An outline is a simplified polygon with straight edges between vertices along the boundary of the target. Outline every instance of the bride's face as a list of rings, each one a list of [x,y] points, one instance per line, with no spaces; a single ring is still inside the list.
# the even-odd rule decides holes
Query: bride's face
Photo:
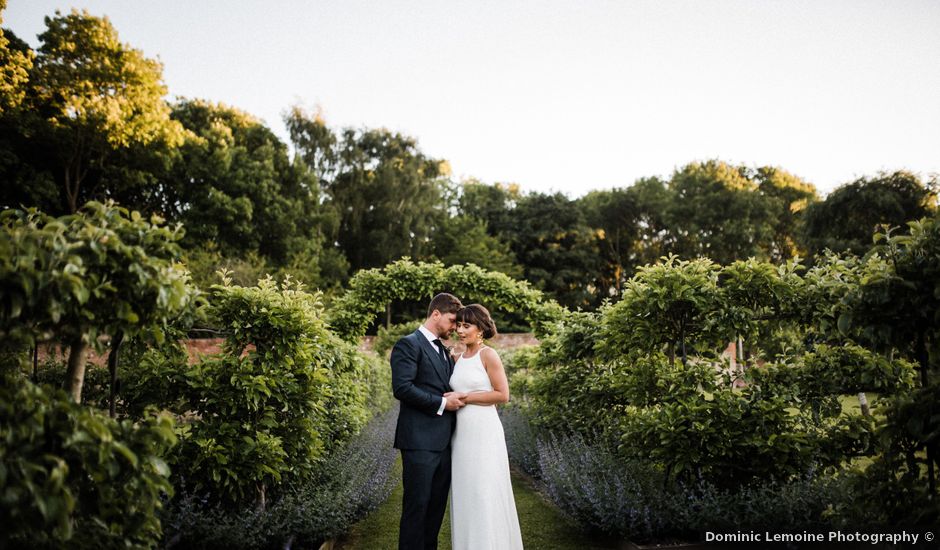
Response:
[[[480,341],[480,329],[475,325],[464,322],[458,322],[456,330],[460,340],[463,344],[474,343]]]

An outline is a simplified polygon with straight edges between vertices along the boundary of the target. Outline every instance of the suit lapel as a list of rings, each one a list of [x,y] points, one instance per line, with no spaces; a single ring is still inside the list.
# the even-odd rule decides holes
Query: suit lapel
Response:
[[[450,369],[450,365],[444,365],[439,352],[436,348],[420,331],[416,331],[415,334],[421,347],[434,369],[445,385],[449,387]]]

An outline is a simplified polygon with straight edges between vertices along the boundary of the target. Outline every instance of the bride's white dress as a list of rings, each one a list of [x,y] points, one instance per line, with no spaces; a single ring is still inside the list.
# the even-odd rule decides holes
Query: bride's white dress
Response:
[[[453,550],[521,550],[523,546],[510,478],[509,463],[504,433],[495,405],[468,405],[457,411],[457,424],[452,443],[451,521]],[[478,351],[474,356],[468,358],[461,356],[456,363],[450,381],[451,388],[457,392],[493,391],[492,387]]]

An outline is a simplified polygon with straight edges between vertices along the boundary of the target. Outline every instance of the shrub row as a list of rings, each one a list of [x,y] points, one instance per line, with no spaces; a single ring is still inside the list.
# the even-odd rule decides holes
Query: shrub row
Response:
[[[537,432],[521,412],[517,409],[505,411],[503,418],[511,460],[515,466],[535,477],[542,491],[564,512],[584,529],[639,542],[673,540],[697,540],[705,530],[725,530],[729,531],[770,529],[782,532],[833,528],[851,522],[859,523],[852,497],[855,478],[849,475],[839,476],[808,471],[786,480],[773,479],[755,480],[731,489],[724,489],[703,480],[691,483],[667,484],[663,470],[647,460],[628,459],[598,442],[588,442],[581,435]]]
[[[153,547],[161,538],[161,526],[157,515],[163,504],[163,495],[172,494],[169,468],[163,458],[176,442],[173,420],[168,415],[149,414],[136,421],[127,420],[117,421],[94,409],[74,404],[62,390],[39,387],[19,376],[6,376],[0,385],[0,523],[0,547],[60,548],[66,545],[71,548]]]
[[[323,463],[314,477],[302,483],[291,486],[264,509],[251,505],[228,507],[213,503],[211,498],[192,493],[184,494],[173,500],[164,515],[166,535],[164,548],[197,548],[233,550],[242,549],[318,548],[324,540],[337,536],[386,500],[397,482],[391,475],[397,455],[391,441],[398,409],[390,409],[371,420],[361,432],[332,453]]]

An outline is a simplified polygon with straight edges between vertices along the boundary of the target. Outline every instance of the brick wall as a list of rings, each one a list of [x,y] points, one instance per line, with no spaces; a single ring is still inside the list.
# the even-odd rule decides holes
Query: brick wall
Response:
[[[190,363],[194,363],[200,355],[211,355],[220,353],[224,338],[210,338],[208,339],[188,339],[184,341],[190,357]],[[507,350],[525,346],[537,345],[538,341],[531,333],[512,333],[508,334],[499,334],[488,342],[491,346],[500,350]],[[39,347],[39,358],[41,362],[51,357],[61,362],[67,361],[69,349],[50,344]],[[100,355],[90,348],[86,355],[87,361],[99,366],[105,366],[107,362],[107,349]],[[371,351],[375,336],[366,336],[360,342],[359,349],[365,351]]]

